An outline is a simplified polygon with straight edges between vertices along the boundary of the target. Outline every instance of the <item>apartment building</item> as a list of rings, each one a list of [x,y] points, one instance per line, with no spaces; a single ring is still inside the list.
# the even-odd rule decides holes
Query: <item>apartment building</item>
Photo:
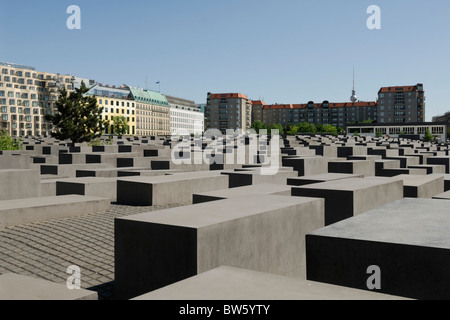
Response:
[[[319,103],[315,103],[311,101],[306,104],[282,104],[268,105],[261,101],[253,101],[253,121],[258,120],[270,125],[275,124],[281,124],[285,126],[291,123],[294,124],[305,122],[316,124],[330,124],[337,127],[344,127],[350,123],[360,122],[371,119],[376,121],[377,117],[377,102],[353,102],[337,103],[326,101]]]
[[[252,102],[246,95],[239,93],[220,93],[218,94],[208,93],[207,98],[207,103],[205,111],[205,115],[207,119],[206,125],[206,129],[219,129],[224,135],[228,129],[232,129],[234,130],[241,129],[244,133],[251,127],[252,121]]]
[[[411,86],[405,86],[383,87],[378,91],[378,123],[404,123],[425,122],[425,97],[423,83]]]
[[[64,88],[70,92],[74,90],[74,76],[70,75],[63,75],[37,71],[34,67],[10,63],[0,62],[0,130],[4,130],[10,135],[15,137],[26,136],[44,136],[52,134],[53,125],[49,122],[45,121],[45,115],[50,115],[54,113],[55,107],[55,103],[59,96],[58,88]]]

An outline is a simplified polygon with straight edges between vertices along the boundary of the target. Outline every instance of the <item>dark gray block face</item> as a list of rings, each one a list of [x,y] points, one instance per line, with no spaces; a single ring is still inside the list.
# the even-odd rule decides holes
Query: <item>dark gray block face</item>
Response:
[[[197,230],[175,226],[159,224],[143,224],[136,221],[126,220],[115,220],[115,275],[116,297],[120,299],[128,299],[174,282],[193,276],[197,274]],[[168,253],[161,256],[162,252]],[[131,234],[128,230],[133,230]]]
[[[150,183],[142,183],[127,181],[117,180],[117,202],[124,205],[147,206],[153,206],[153,185]]]
[[[450,235],[448,231],[450,227],[450,202],[446,200],[418,199],[402,199],[357,216],[317,230],[306,236],[307,264],[307,279],[353,288],[368,290],[366,283],[370,275],[366,273],[369,266],[375,265],[380,268],[381,289],[376,292],[418,299],[450,299],[450,274],[447,269],[450,264]]]
[[[296,187],[292,187],[292,196],[316,197],[325,199],[325,225],[329,225],[356,215],[393,201],[400,200],[403,196],[403,181],[389,178],[372,177],[370,178],[354,178],[318,183]]]
[[[62,182],[57,181],[56,184],[56,194],[57,196],[66,195],[76,194],[77,195],[85,195],[85,185],[83,184],[74,183]]]

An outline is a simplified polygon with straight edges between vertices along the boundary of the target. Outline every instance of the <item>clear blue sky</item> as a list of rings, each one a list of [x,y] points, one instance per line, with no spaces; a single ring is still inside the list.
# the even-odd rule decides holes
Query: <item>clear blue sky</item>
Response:
[[[424,84],[427,101],[427,119],[450,110],[448,95],[450,85],[450,0],[420,0],[347,0],[343,1],[321,0],[137,0],[120,1],[93,0],[0,0],[0,60],[34,66],[37,70],[88,77],[102,83],[145,87],[146,76],[149,89],[158,90],[156,82],[160,80],[162,93],[194,100],[198,103],[205,102],[207,92],[242,92],[252,99],[263,99],[268,103],[304,103],[310,100],[342,102],[350,100],[352,86],[352,67],[356,68],[356,90],[360,100],[375,100],[380,86]],[[69,5],[78,5],[81,9],[81,30],[69,30],[66,26],[67,15],[66,10]],[[365,26],[370,14],[365,13],[369,5],[378,5],[381,10],[381,30],[370,30]]]

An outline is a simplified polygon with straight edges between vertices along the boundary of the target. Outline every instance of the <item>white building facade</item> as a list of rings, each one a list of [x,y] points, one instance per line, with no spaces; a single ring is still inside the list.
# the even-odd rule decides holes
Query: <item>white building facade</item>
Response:
[[[170,106],[170,131],[171,135],[181,135],[190,134],[199,135],[203,134],[204,130],[204,114],[200,108],[198,108],[194,101],[178,98],[165,95],[168,101]]]

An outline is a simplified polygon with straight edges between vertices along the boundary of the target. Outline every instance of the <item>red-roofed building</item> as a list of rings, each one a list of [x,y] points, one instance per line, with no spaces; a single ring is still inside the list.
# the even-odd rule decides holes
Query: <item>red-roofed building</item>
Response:
[[[423,84],[418,84],[413,86],[403,86],[383,87],[379,90],[378,97],[378,123],[404,123],[425,122],[425,98]]]
[[[206,125],[206,129],[219,129],[224,135],[227,129],[231,129],[235,130],[240,129],[244,132],[251,127],[252,121],[252,102],[246,95],[239,93],[208,93],[207,100],[207,104],[205,109]]]
[[[284,126],[290,123],[295,124],[302,122],[307,122],[315,124],[331,124],[337,127],[345,127],[348,123],[361,122],[369,119],[376,120],[377,116],[377,102],[357,102],[335,103],[327,101],[320,103],[315,103],[311,101],[306,104],[284,104],[266,105],[262,106],[262,111],[261,116],[253,118],[268,124],[275,124],[279,123]]]

